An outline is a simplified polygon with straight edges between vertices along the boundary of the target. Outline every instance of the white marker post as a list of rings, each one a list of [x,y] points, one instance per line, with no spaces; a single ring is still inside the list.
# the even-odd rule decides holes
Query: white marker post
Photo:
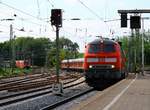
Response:
[[[60,95],[64,94],[63,93],[63,83],[59,82],[60,83],[55,83],[52,85],[52,89],[53,91],[52,90],[53,94]]]

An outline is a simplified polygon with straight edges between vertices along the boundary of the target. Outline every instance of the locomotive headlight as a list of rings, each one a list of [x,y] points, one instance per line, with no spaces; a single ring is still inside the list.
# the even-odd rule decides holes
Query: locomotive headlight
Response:
[[[115,65],[111,65],[112,70],[114,67],[115,69]]]
[[[92,68],[94,66],[90,65],[89,64],[89,68]]]

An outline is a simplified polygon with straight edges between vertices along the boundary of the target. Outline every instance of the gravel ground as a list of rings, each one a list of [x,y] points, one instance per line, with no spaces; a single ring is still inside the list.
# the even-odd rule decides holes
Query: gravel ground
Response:
[[[85,84],[82,84],[82,85],[69,89],[65,89],[64,92],[63,96],[57,96],[50,93],[50,94],[42,96],[32,99],[30,99],[26,101],[22,101],[17,103],[2,107],[0,107],[0,110],[39,110],[41,108],[54,103],[61,100],[62,99],[69,97],[77,93],[78,93],[83,90],[87,89],[89,87]],[[84,99],[80,98],[82,99],[80,100],[86,100]],[[65,110],[64,108],[63,110]]]
[[[7,95],[8,93],[8,91],[6,90],[2,90],[4,91],[0,91],[0,96]]]
[[[93,96],[97,93],[97,91],[93,91],[89,93],[84,95],[85,96],[82,96],[76,99],[65,104],[54,109],[52,110],[70,110],[70,108],[71,108],[76,105],[77,105],[81,102],[88,99],[89,98]]]

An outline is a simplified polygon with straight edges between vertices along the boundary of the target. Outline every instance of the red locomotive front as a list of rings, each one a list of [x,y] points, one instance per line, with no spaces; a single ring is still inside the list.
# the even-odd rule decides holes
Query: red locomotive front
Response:
[[[125,55],[124,57],[123,52],[118,42],[112,41],[114,40],[102,39],[98,39],[88,44],[85,51],[84,60],[84,67],[86,79],[88,81],[93,81],[93,79],[119,79],[124,77],[125,75]]]

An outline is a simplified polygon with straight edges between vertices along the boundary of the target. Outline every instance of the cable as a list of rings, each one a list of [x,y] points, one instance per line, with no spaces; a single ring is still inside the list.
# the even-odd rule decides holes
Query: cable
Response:
[[[39,36],[38,34],[34,33],[33,33],[26,31],[21,31],[20,29],[13,27],[13,29],[20,32],[27,33],[29,34],[30,33],[30,35]],[[0,24],[0,26],[8,28],[10,27],[8,25],[4,25]],[[44,34],[44,33],[43,32],[43,34]]]
[[[41,26],[42,24],[37,23],[30,21],[27,19],[26,19],[16,16],[16,18],[20,19],[18,20],[29,22],[29,23]]]
[[[49,1],[51,0],[47,0],[48,2],[52,7],[53,8],[54,8],[54,4]]]
[[[40,31],[39,29],[40,32],[39,33],[41,34],[41,26],[43,27],[47,26],[46,25],[42,25],[40,24],[34,23],[35,24],[40,26]],[[24,29],[23,28],[19,29],[17,28],[13,28],[16,30],[24,32]],[[6,27],[9,28],[9,26],[7,25],[0,24],[0,26]],[[18,18],[20,20],[24,20],[22,18]],[[33,22],[31,22],[32,24],[33,24]],[[18,25],[17,27],[19,27]],[[16,26],[16,25],[15,24],[15,26]],[[46,32],[46,31],[45,30],[45,32]]]
[[[41,26],[43,24],[36,23],[31,21],[27,19],[22,18],[17,16],[14,17],[17,18],[19,20],[23,21],[36,25]],[[4,14],[6,13],[2,13],[0,14]],[[0,19],[0,20],[4,20],[2,19]],[[47,23],[46,21],[45,23]],[[43,26],[45,26],[44,24]],[[11,19],[11,18],[10,17],[10,19]]]
[[[109,22],[116,21],[120,21],[122,19],[109,19],[111,20],[106,20],[103,22]]]
[[[40,9],[39,0],[37,0],[37,4],[38,12],[37,18],[40,18]]]
[[[81,4],[85,7],[94,15],[99,19],[102,21],[103,21],[103,18],[102,18],[96,13],[86,5],[80,0],[78,0],[80,4]]]
[[[1,4],[10,8],[16,10],[20,12],[33,18],[35,18],[41,21],[46,22],[38,18],[37,17],[30,14],[21,10],[7,4],[1,1],[0,4]]]
[[[108,29],[109,31],[110,29],[108,28],[110,28],[104,20],[103,18],[102,18],[96,13],[86,5],[80,0],[77,1],[89,10],[89,11],[99,19],[104,22]]]

